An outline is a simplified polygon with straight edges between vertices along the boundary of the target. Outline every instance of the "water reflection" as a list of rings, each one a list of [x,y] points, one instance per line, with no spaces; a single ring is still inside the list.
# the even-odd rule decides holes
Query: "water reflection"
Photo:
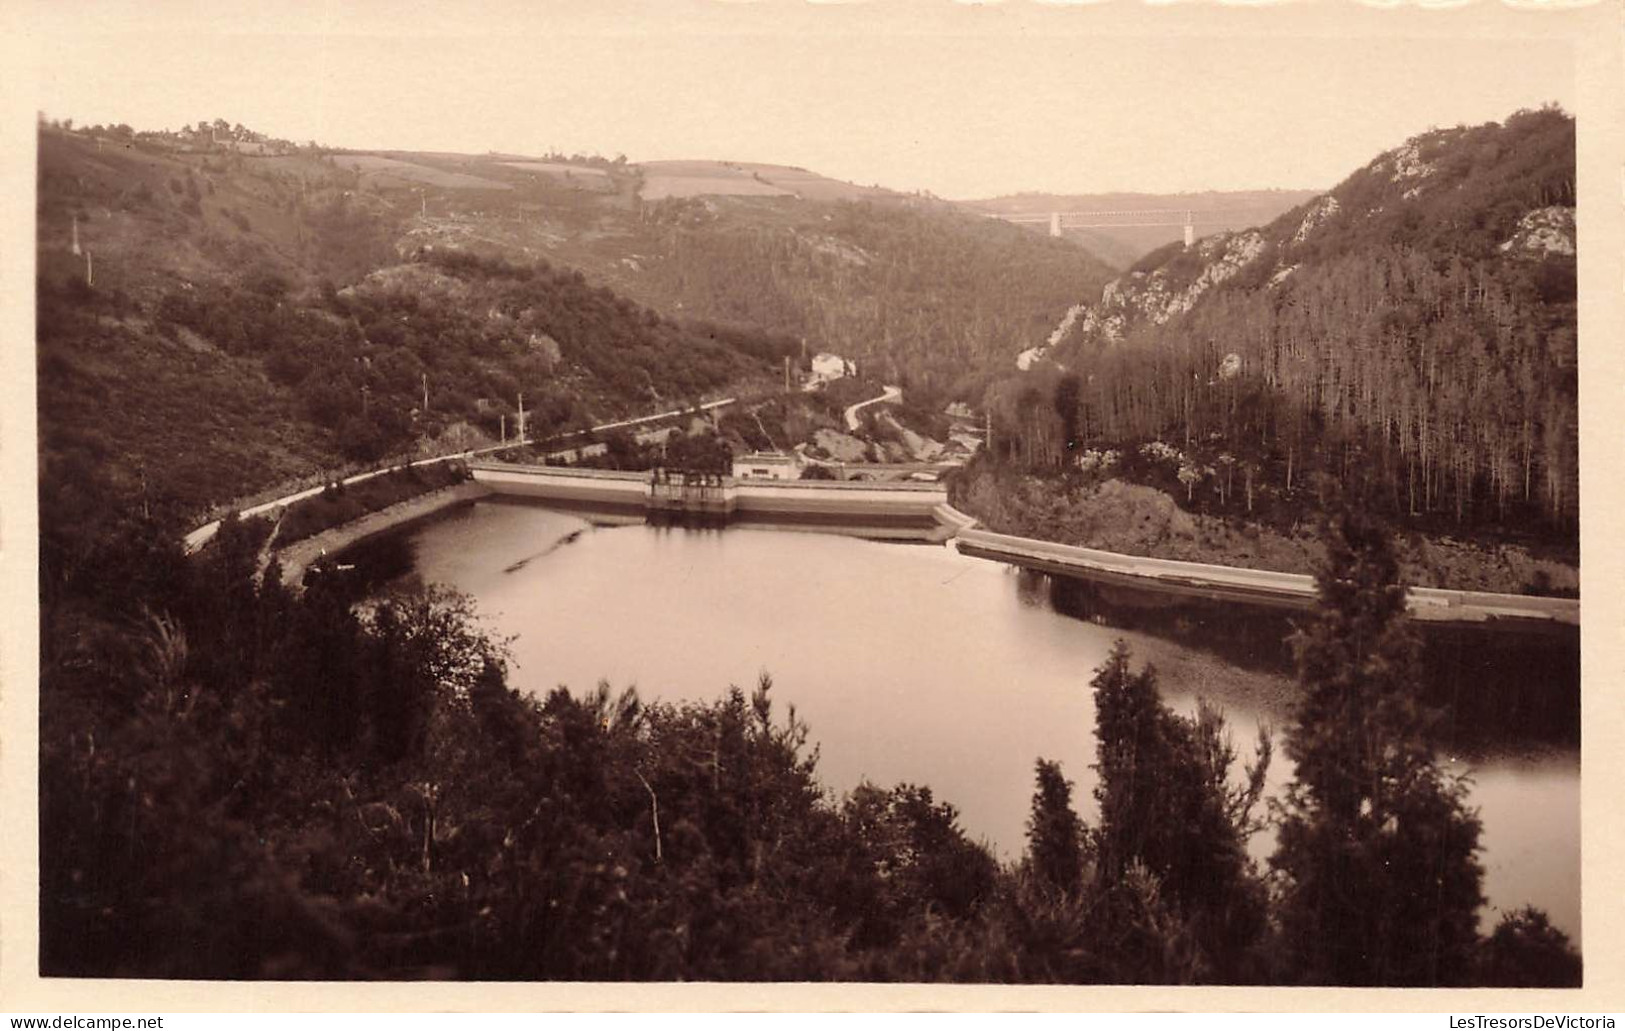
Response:
[[[1448,749],[1474,754],[1532,745],[1579,745],[1579,635],[1576,627],[1515,626],[1490,629],[1418,623],[1423,646],[1423,698],[1441,710],[1441,743]],[[1201,651],[1240,668],[1290,676],[1294,669],[1291,637],[1307,620],[1306,613],[1272,607],[1194,599],[1021,569],[1017,591],[1025,605],[1040,606],[1101,626],[1145,633]]]
[[[617,687],[635,684],[646,698],[710,698],[771,671],[780,707],[793,701],[820,744],[819,776],[833,791],[848,791],[862,780],[923,783],[959,808],[964,826],[1009,857],[1021,852],[1037,757],[1059,760],[1073,782],[1080,815],[1094,819],[1094,708],[1087,682],[1119,636],[1130,643],[1136,663],[1154,663],[1168,704],[1191,713],[1200,695],[1224,707],[1238,752],[1248,754],[1259,725],[1286,728],[1296,694],[1285,639],[1291,619],[1234,605],[1194,604],[1021,571],[939,547],[905,547],[826,534],[593,525],[579,516],[529,506],[482,502],[378,544],[379,561],[470,592],[497,634],[514,637],[514,686],[540,692],[561,684],[583,691],[605,678]],[[1473,774],[1472,798],[1484,821],[1486,889],[1493,906],[1539,905],[1573,936],[1579,933],[1578,749],[1565,733],[1578,723],[1578,658],[1565,659],[1564,644],[1482,634],[1442,638],[1430,646],[1438,672],[1429,692],[1451,702],[1452,769]],[[1277,794],[1291,773],[1279,749],[1268,782]],[[1261,834],[1251,851],[1265,859],[1273,843]]]

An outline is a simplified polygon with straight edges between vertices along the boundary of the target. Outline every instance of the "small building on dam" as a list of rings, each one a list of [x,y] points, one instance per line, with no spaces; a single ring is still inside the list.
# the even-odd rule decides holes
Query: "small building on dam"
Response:
[[[593,470],[487,462],[470,463],[473,478],[495,494],[531,499],[547,505],[624,515],[642,514],[651,520],[700,521],[712,524],[759,524],[812,529],[827,529],[877,538],[944,541],[954,533],[946,516],[947,490],[937,483],[804,481],[794,478],[796,466],[790,455],[742,457],[739,461],[746,475],[732,476],[664,470],[648,471]],[[779,464],[754,461],[765,457],[776,457],[784,462],[783,473]]]
[[[776,451],[772,452],[751,452],[733,459],[732,474],[736,480],[768,480],[787,481],[799,479],[800,467],[794,455]]]

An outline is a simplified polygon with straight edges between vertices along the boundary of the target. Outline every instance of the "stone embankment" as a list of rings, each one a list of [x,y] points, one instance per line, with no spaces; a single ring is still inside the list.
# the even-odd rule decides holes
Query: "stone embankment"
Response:
[[[1134,556],[965,528],[954,537],[958,552],[1057,574],[1211,600],[1305,609],[1315,606],[1318,591],[1312,576],[1230,566]],[[1407,601],[1411,618],[1426,622],[1464,624],[1580,625],[1579,600],[1483,592],[1411,587]]]
[[[466,482],[417,496],[324,531],[280,549],[276,555],[282,566],[282,581],[291,586],[301,583],[307,568],[325,554],[332,554],[380,533],[423,519],[457,505],[469,504],[492,493],[489,488],[477,482]]]

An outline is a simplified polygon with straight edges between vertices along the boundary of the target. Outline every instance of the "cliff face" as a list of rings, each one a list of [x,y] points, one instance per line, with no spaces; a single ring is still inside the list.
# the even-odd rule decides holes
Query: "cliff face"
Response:
[[[1186,254],[1198,263],[1193,272],[1190,261],[1160,265],[1148,271],[1139,268],[1107,283],[1098,303],[1071,308],[1044,345],[1022,352],[1017,358],[1017,367],[1025,371],[1047,358],[1057,345],[1086,343],[1101,346],[1120,343],[1129,329],[1144,322],[1159,326],[1193,309],[1208,290],[1229,280],[1258,260],[1267,248],[1263,231],[1251,229],[1237,232],[1226,232],[1202,238]]]
[[[1127,320],[1146,320],[1160,325],[1177,315],[1190,311],[1209,289],[1234,277],[1244,268],[1258,259],[1265,249],[1264,235],[1256,229],[1203,238],[1193,248],[1201,263],[1199,272],[1188,282],[1182,282],[1178,270],[1160,267],[1149,272],[1135,271],[1105,287],[1100,306],[1104,313],[1101,329],[1109,334],[1115,324],[1114,315]]]

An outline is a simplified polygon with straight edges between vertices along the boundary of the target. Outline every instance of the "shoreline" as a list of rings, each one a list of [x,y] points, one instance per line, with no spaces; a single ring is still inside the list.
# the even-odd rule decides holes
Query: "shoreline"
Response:
[[[1053,485],[1032,476],[997,482],[984,474],[950,489],[954,505],[990,532],[1046,543],[1152,561],[1218,565],[1265,574],[1312,576],[1321,558],[1318,536],[1304,532],[1284,533],[1259,524],[1236,524],[1216,516],[1194,514],[1178,508],[1173,499],[1157,489],[1110,478],[1080,491],[1053,489]],[[1539,556],[1518,544],[1483,545],[1447,536],[1402,531],[1395,534],[1395,550],[1408,585],[1425,590],[1504,594],[1575,601],[1578,597],[1579,566]]]
[[[1319,592],[1313,575],[1267,571],[1246,567],[1136,556],[981,530],[961,530],[954,542],[960,553],[1050,573],[1195,598],[1292,609],[1313,609]],[[1420,621],[1459,624],[1522,622],[1534,624],[1579,625],[1579,600],[1483,591],[1432,588],[1409,585],[1407,602],[1410,618]]]
[[[308,567],[325,553],[335,553],[378,534],[398,528],[460,505],[472,503],[491,494],[490,488],[478,483],[469,481],[416,496],[275,550],[275,555],[282,565],[282,583],[293,588],[300,584]]]
[[[1100,549],[988,528],[987,523],[943,500],[931,509],[937,529],[924,539],[970,555],[1066,575],[1117,582],[1147,589],[1246,603],[1302,608],[1312,604],[1316,591],[1312,575],[1227,563],[1178,558],[1137,555],[1126,549]],[[284,584],[297,587],[310,566],[325,554],[338,552],[374,536],[403,527],[456,506],[506,494],[502,484],[471,480],[413,497],[277,550]],[[1579,600],[1470,588],[1440,588],[1413,583],[1410,592],[1411,617],[1426,621],[1478,623],[1507,620],[1579,624]],[[601,473],[607,480],[630,482],[633,474]]]

